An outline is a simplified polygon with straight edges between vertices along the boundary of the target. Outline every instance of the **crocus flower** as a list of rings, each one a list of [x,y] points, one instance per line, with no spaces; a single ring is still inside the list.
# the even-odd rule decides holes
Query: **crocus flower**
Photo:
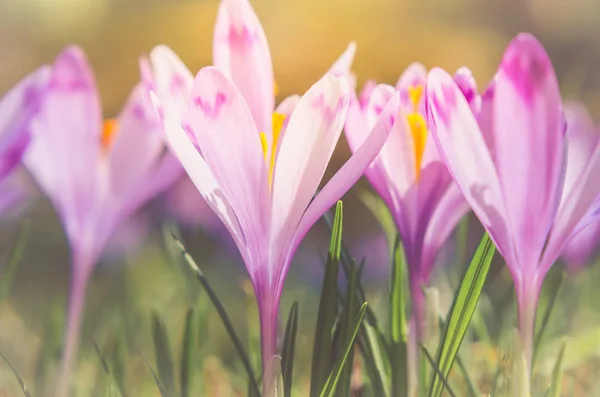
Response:
[[[30,146],[24,155],[25,164],[53,205],[61,220],[70,246],[72,258],[72,277],[63,366],[56,396],[64,396],[68,391],[71,364],[76,356],[85,291],[89,277],[107,241],[118,225],[142,205],[173,182],[183,171],[176,158],[169,153],[163,141],[161,123],[142,84],[134,88],[118,119],[103,122],[99,98],[92,72],[83,52],[78,47],[69,47],[58,56],[52,68],[49,83],[39,112],[32,122]]]
[[[577,226],[588,213],[600,189],[600,152],[597,145],[571,184],[564,182],[567,149],[566,126],[557,80],[549,58],[541,44],[529,34],[520,34],[508,46],[493,82],[483,98],[479,124],[453,79],[441,69],[432,70],[429,75],[427,89],[427,105],[431,129],[441,155],[466,199],[503,256],[514,280],[519,316],[519,327],[529,365],[531,366],[535,317],[540,290],[546,273],[559,256]]]
[[[600,134],[586,108],[581,103],[566,103],[565,108],[565,114],[568,126],[567,135],[568,139],[567,160],[567,168],[565,178],[565,190],[569,190],[579,178],[600,142]],[[586,216],[572,234],[573,236],[564,248],[562,254],[567,271],[575,273],[583,269],[589,261],[600,241],[600,222],[597,218],[593,221]]]
[[[0,180],[4,178],[20,163],[22,154],[26,148],[30,139],[30,120],[39,109],[40,102],[49,77],[50,69],[46,66],[42,66],[24,78],[0,100]]]
[[[358,98],[354,93],[350,106],[345,129],[347,140],[351,151],[357,151],[377,123],[384,105],[398,90],[401,96],[400,114],[402,119],[395,127],[379,155],[366,172],[366,177],[390,210],[404,247],[409,274],[413,318],[415,322],[417,340],[422,339],[425,326],[423,286],[428,284],[437,253],[459,221],[469,208],[460,191],[453,182],[430,136],[424,114],[424,95],[426,87],[427,71],[423,65],[414,63],[402,74],[395,88],[385,85],[367,84]],[[476,107],[479,99],[474,81],[469,70],[463,68],[457,72],[456,81],[460,83],[469,101]]]
[[[345,120],[349,98],[349,85],[355,81],[349,71],[355,48],[354,44],[336,61],[327,74],[302,97],[292,96],[286,99],[275,109],[275,88],[270,52],[262,26],[247,0],[224,0],[221,4],[215,28],[213,49],[215,66],[202,69],[195,79],[174,53],[164,46],[157,47],[150,53],[151,78],[148,85],[153,94],[171,144],[197,188],[231,234],[244,260],[255,290],[260,314],[264,395],[270,395],[272,383],[268,366],[276,352],[277,315],[282,288],[292,256],[303,237],[320,216],[356,182],[382,146],[395,120],[399,98],[390,100],[378,127],[362,147],[311,201],[335,147]]]

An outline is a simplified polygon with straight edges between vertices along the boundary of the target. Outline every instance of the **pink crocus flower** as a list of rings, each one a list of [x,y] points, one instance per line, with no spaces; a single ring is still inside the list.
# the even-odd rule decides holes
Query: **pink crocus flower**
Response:
[[[6,177],[21,161],[21,157],[30,140],[30,120],[38,110],[49,76],[50,71],[48,66],[42,66],[24,78],[0,100],[0,180]]]
[[[416,63],[408,67],[399,79],[395,88],[390,86],[368,83],[359,96],[353,95],[345,128],[346,136],[351,151],[357,151],[379,120],[384,104],[398,91],[401,97],[400,114],[403,122],[397,123],[389,138],[376,159],[366,171],[366,177],[390,210],[404,247],[409,274],[413,320],[416,327],[416,340],[421,340],[425,329],[424,296],[422,287],[428,284],[438,252],[469,207],[460,190],[453,181],[438,153],[436,146],[430,135],[425,117],[424,96],[427,80],[427,71],[423,65]],[[469,70],[464,68],[457,72],[455,79],[464,91],[464,95],[474,108],[478,107],[480,98],[477,94],[475,82]]]
[[[565,178],[565,190],[570,190],[573,185],[579,178],[600,142],[600,134],[586,108],[581,103],[567,103],[564,108],[568,126],[567,135],[568,139],[567,166]],[[596,219],[585,218],[572,234],[573,236],[564,248],[562,254],[566,269],[571,273],[576,273],[582,270],[588,263],[600,242],[600,221],[593,214],[589,214]]]
[[[68,393],[71,365],[76,356],[86,285],[94,267],[109,238],[116,228],[138,208],[171,184],[183,171],[177,159],[169,153],[164,143],[161,123],[142,84],[135,87],[117,120],[103,121],[98,93],[91,69],[82,50],[76,47],[69,47],[58,56],[52,68],[49,83],[39,112],[32,122],[30,146],[24,155],[24,163],[52,203],[62,222],[70,246],[72,258],[72,277],[63,365],[56,395],[62,397]]]
[[[600,189],[600,152],[597,145],[572,183],[564,183],[567,150],[566,125],[557,80],[550,60],[541,44],[530,34],[520,34],[508,46],[492,85],[483,97],[481,114],[478,122],[459,89],[450,76],[440,69],[434,69],[429,74],[427,90],[427,104],[431,130],[440,152],[452,175],[475,213],[505,259],[514,281],[519,315],[519,328],[528,361],[531,365],[535,317],[540,290],[546,273],[561,253],[572,234],[589,211]]]

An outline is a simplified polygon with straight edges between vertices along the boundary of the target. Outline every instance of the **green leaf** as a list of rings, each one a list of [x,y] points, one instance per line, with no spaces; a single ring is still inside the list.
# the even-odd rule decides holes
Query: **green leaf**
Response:
[[[122,393],[116,380],[110,369],[106,360],[102,354],[95,340],[92,340],[93,347],[97,355],[101,362],[102,367],[104,371],[107,376],[109,387],[109,396],[122,397]]]
[[[407,369],[407,336],[406,305],[406,267],[404,251],[398,235],[394,242],[392,265],[390,312],[390,334],[391,338],[390,349],[390,357],[392,388],[392,396],[406,396],[408,392]]]
[[[190,397],[193,387],[194,373],[197,354],[197,344],[195,339],[196,333],[196,327],[197,323],[194,308],[188,308],[186,315],[184,334],[181,351],[181,363],[180,374],[181,396],[184,397]]]
[[[449,374],[469,325],[481,293],[496,248],[486,233],[481,241],[473,258],[463,277],[452,304],[437,356],[437,362],[441,375],[446,378]],[[438,373],[434,373],[430,382],[429,396],[439,397],[442,393],[444,386]]]
[[[162,381],[165,388],[170,395],[175,394],[175,384],[173,360],[169,343],[167,332],[164,324],[157,313],[153,311],[152,318],[152,329],[154,346],[157,365],[159,377]]]
[[[285,330],[282,353],[282,360],[281,364],[282,368],[282,373],[284,384],[283,388],[285,397],[290,397],[291,393],[295,347],[298,324],[298,303],[294,302],[290,310]]]
[[[549,397],[560,397],[561,395],[562,384],[563,372],[563,360],[566,347],[566,341],[563,343],[555,365],[552,374],[551,387],[550,385]]]
[[[156,385],[160,393],[161,397],[169,397],[169,393],[168,393],[160,379],[155,372],[148,361],[142,350],[138,347],[138,351],[139,351],[147,367],[150,371],[154,379]]]
[[[425,347],[422,344],[420,347],[422,353],[422,357],[425,357],[427,361],[430,365],[434,372],[441,380],[441,381],[448,392],[452,397],[456,397],[456,395],[450,386],[446,378],[434,361],[431,355]]]
[[[352,267],[347,287],[345,302],[340,323],[340,341],[346,341],[350,339],[353,331],[353,317],[358,308],[358,296],[357,292],[360,272],[355,263]],[[346,365],[341,374],[338,384],[336,396],[341,397],[348,397],[351,393],[351,379],[353,366],[354,350],[351,350],[347,360],[351,365]],[[338,351],[343,351],[344,346],[338,344]]]
[[[373,395],[378,396],[390,396],[388,375],[389,373],[389,364],[386,360],[388,357],[380,342],[380,338],[376,329],[365,321],[362,325],[361,331],[358,338],[358,342],[361,350],[361,354],[365,363],[366,370],[373,390]]]
[[[19,374],[8,359],[0,352],[0,356],[7,364],[10,368],[14,374],[18,382],[25,397],[31,397],[31,395],[28,388]]]
[[[333,370],[327,380],[319,397],[334,397],[343,370],[353,349],[355,340],[362,323],[368,304],[365,302],[361,307],[353,322],[354,326],[351,334],[349,340],[346,341],[346,348],[344,353],[338,360]]]
[[[26,248],[31,228],[31,225],[29,221],[24,221],[21,230],[20,235],[14,249],[9,262],[0,274],[0,302],[9,295],[13,280],[18,266],[21,261]]]
[[[255,375],[248,355],[241,342],[241,340],[238,336],[228,315],[215,292],[197,264],[188,252],[182,242],[173,234],[172,237],[188,265],[195,274],[218,313],[226,330],[238,353],[249,379],[251,389],[254,395],[259,396],[261,395],[256,376]]]
[[[365,206],[369,209],[381,226],[386,236],[388,245],[391,249],[395,246],[394,243],[396,239],[397,231],[396,226],[390,211],[387,206],[380,197],[368,190],[362,190],[358,192],[358,196]]]
[[[337,202],[330,244],[322,287],[317,318],[313,349],[311,372],[311,379],[310,396],[318,396],[323,387],[332,368],[332,360],[333,344],[331,332],[334,327],[335,320],[338,308],[337,297],[337,289],[340,255],[342,238],[343,216],[343,205],[341,200]]]

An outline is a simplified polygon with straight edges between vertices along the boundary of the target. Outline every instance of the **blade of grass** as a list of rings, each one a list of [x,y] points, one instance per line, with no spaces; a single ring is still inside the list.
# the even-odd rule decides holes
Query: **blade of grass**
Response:
[[[391,338],[390,349],[390,358],[392,386],[392,396],[406,396],[408,392],[408,386],[406,369],[407,351],[407,334],[405,289],[406,281],[406,265],[403,247],[400,241],[400,237],[397,235],[394,242],[392,265],[390,313],[390,334]]]
[[[159,376],[162,381],[165,388],[170,395],[175,395],[175,389],[174,366],[166,328],[156,311],[152,313],[152,330],[156,361]]]
[[[139,347],[138,345],[138,350],[142,357],[147,367],[150,371],[154,379],[156,385],[160,393],[161,397],[169,397],[169,395],[163,384],[158,376],[151,366],[143,352]]]
[[[188,252],[182,242],[173,234],[172,237],[176,243],[188,265],[195,274],[197,278],[203,287],[218,313],[226,330],[238,353],[248,376],[252,391],[257,396],[261,395],[256,376],[255,375],[249,357],[240,340],[227,313],[224,308],[215,292],[197,264]]]
[[[551,384],[549,392],[549,397],[560,397],[561,395],[562,384],[563,374],[563,360],[566,347],[566,341],[563,343],[555,365],[552,373],[552,377]]]
[[[358,269],[355,262],[351,270],[351,271],[346,293],[346,297],[341,319],[341,324],[340,341],[346,341],[350,339],[353,331],[353,316],[357,311],[358,307],[357,296],[358,281],[360,278],[360,273],[362,269]],[[354,355],[354,349],[351,349],[347,360],[350,364],[345,366],[341,373],[336,393],[336,396],[341,397],[348,397],[351,393],[351,379],[353,367]],[[338,344],[338,351],[343,351],[343,345]]]
[[[337,297],[338,289],[337,285],[338,281],[338,277],[343,225],[343,206],[342,201],[338,201],[336,207],[334,222],[331,235],[330,243],[321,292],[317,317],[313,349],[311,372],[311,380],[310,395],[314,397],[318,396],[326,382],[332,367],[332,362],[333,342],[331,332],[334,327],[336,317],[338,309]]]
[[[126,376],[128,356],[128,350],[125,329],[121,324],[117,333],[115,346],[113,356],[113,374],[120,391],[123,395],[126,391]]]
[[[3,271],[0,274],[0,302],[9,295],[11,287],[16,271],[25,251],[27,244],[31,228],[31,223],[27,220],[23,222],[23,223],[19,237],[12,254],[10,260]]]
[[[540,325],[539,330],[535,336],[532,362],[534,366],[535,364],[540,346],[544,336],[556,302],[562,288],[563,282],[566,277],[566,272],[563,272],[559,278],[557,286],[554,287],[554,293],[552,294],[545,311]]]
[[[282,368],[282,373],[284,384],[283,388],[285,397],[290,397],[291,393],[295,347],[298,324],[298,302],[294,302],[290,310],[285,330],[282,353],[282,360],[281,364]]]
[[[389,383],[389,363],[385,362],[388,356],[383,350],[378,337],[376,329],[365,321],[362,325],[358,340],[358,342],[365,365],[373,390],[373,395],[378,396],[390,396]]]
[[[107,377],[109,386],[109,396],[120,397],[123,395],[112,372],[111,372],[107,362],[100,350],[95,340],[92,340],[92,343],[97,356],[101,363],[103,369]]]
[[[447,377],[456,358],[458,351],[469,325],[483,287],[496,248],[486,233],[481,241],[473,258],[462,279],[460,286],[456,292],[449,314],[448,319],[438,352],[437,359],[438,366],[442,375]],[[444,387],[438,374],[434,373],[431,380],[429,391],[429,396],[440,397]]]
[[[353,330],[350,335],[350,339],[346,341],[346,347],[345,351],[336,364],[333,371],[328,378],[320,395],[320,397],[332,397],[334,396],[343,370],[353,349],[355,340],[362,323],[368,305],[365,301],[361,307],[353,322],[354,324]]]
[[[190,397],[193,387],[194,373],[197,354],[197,344],[195,339],[197,322],[194,308],[188,308],[186,315],[186,318],[184,332],[184,338],[182,343],[181,354],[180,382],[181,386],[181,397]]]
[[[452,397],[456,397],[456,395],[450,386],[446,378],[434,361],[431,355],[425,347],[422,344],[420,347],[422,353],[422,357],[425,357],[427,361],[430,365],[434,372],[441,380],[441,381],[448,392]]]
[[[28,388],[23,380],[15,368],[5,355],[0,352],[0,356],[6,363],[10,368],[15,376],[18,382],[25,397],[31,397],[31,395]]]

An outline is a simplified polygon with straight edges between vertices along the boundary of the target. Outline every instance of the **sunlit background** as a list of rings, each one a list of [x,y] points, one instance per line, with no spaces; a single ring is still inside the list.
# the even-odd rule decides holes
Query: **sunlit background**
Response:
[[[269,39],[280,100],[290,94],[303,92],[320,77],[353,39],[359,45],[354,65],[360,86],[367,78],[393,84],[407,65],[417,60],[428,67],[441,66],[451,71],[466,65],[472,70],[482,90],[493,75],[507,42],[521,30],[536,34],[551,56],[565,97],[582,100],[595,116],[600,116],[600,0],[452,0],[256,0],[252,2]],[[41,64],[50,62],[65,45],[76,44],[84,48],[96,75],[106,117],[115,117],[132,87],[139,79],[138,59],[158,44],[168,44],[194,72],[211,63],[212,32],[219,1],[165,0],[1,0],[0,5],[0,93],[4,93],[20,79]],[[147,314],[154,308],[167,316],[175,333],[180,329],[187,302],[197,293],[198,285],[180,280],[190,275],[176,269],[165,248],[159,204],[153,203],[117,240],[94,275],[89,293],[83,343],[88,350],[92,335],[102,339],[101,329],[123,313],[130,338],[149,351]],[[64,303],[69,281],[69,253],[59,222],[48,202],[38,196],[16,215],[6,216],[0,233],[0,254],[6,263],[27,220],[31,229],[24,258],[16,274],[8,299],[0,302],[0,350],[8,354],[29,379],[35,379],[36,357],[49,335],[48,321],[55,321],[59,331],[61,320],[51,320],[53,307]],[[187,203],[209,221],[210,227],[194,226],[181,228],[191,250],[214,280],[227,280],[229,286],[219,290],[231,303],[233,313],[243,314],[246,300],[242,286],[245,277],[234,247],[201,203]],[[367,256],[367,279],[378,286],[387,281],[387,246],[376,221],[356,195],[368,186],[363,181],[346,196],[345,238],[356,256]],[[320,256],[326,252],[328,232],[323,224],[316,225],[292,263],[292,276],[284,294],[284,312],[301,293],[294,290],[296,284],[317,294],[321,273]],[[0,376],[0,396],[11,396],[18,390],[9,374]],[[327,175],[331,175],[349,155],[343,138]],[[141,250],[123,252],[117,241],[136,241]],[[314,311],[314,298],[308,298],[300,313]],[[97,363],[91,359],[90,367],[79,370],[95,374]],[[304,324],[310,335],[310,318]],[[231,280],[238,284],[239,288],[231,288]],[[213,333],[223,332],[215,324]],[[224,340],[223,349],[232,349]]]

